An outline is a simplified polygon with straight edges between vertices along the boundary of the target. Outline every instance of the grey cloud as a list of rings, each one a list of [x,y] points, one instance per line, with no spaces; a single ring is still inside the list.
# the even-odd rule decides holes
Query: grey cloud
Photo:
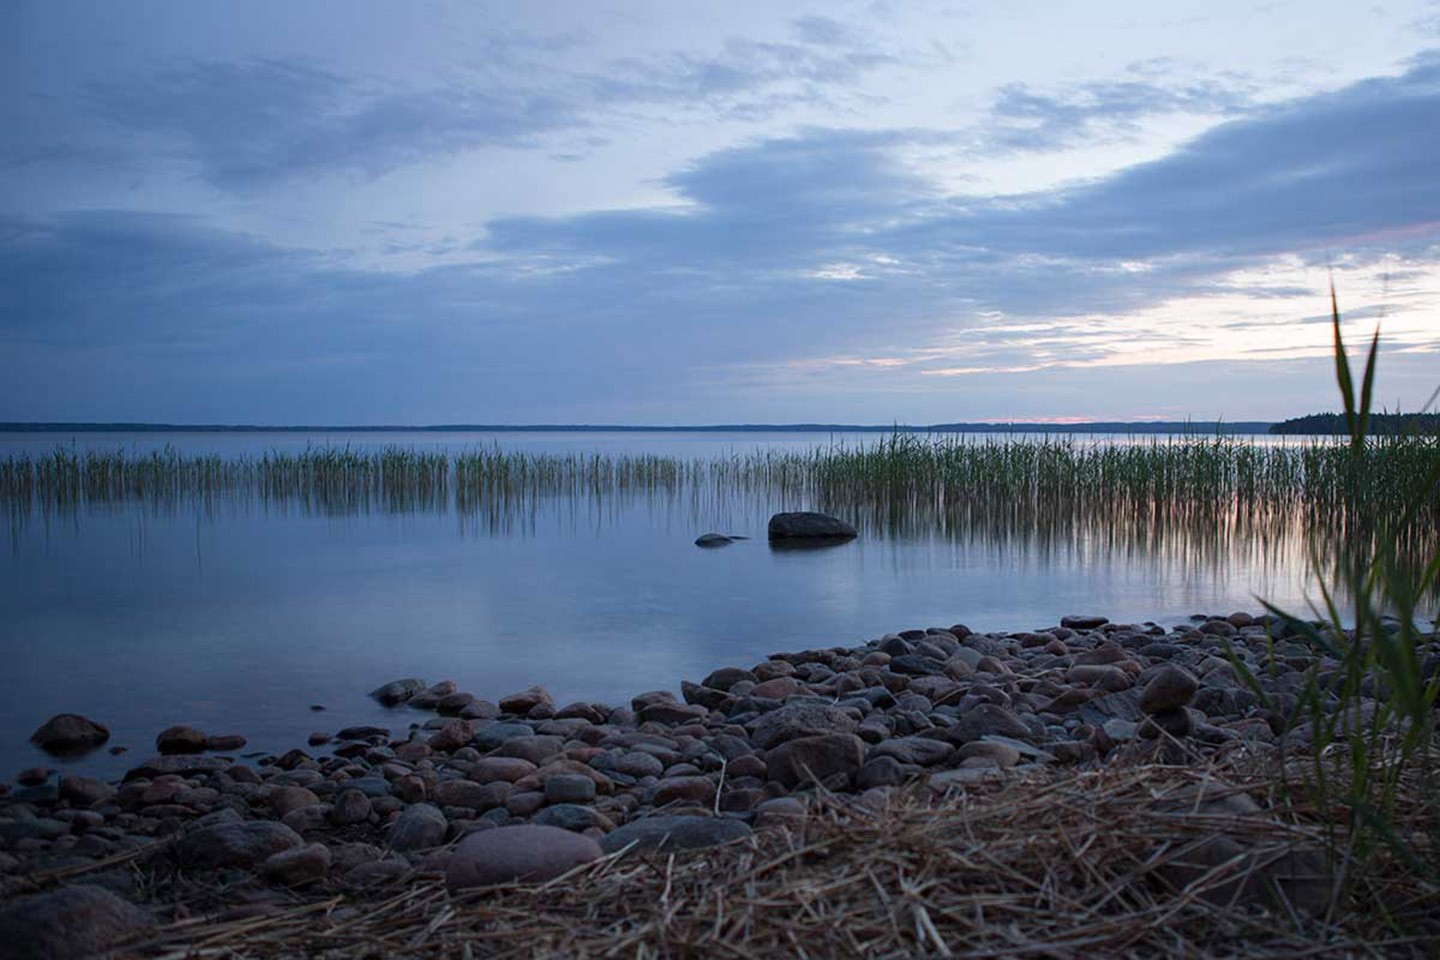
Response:
[[[1158,80],[1139,79],[1086,83],[1050,93],[1037,92],[1024,84],[1011,84],[1001,88],[992,104],[979,149],[988,153],[1055,150],[1081,143],[1134,135],[1139,129],[1139,119],[1160,115],[1173,114],[1225,115],[1240,112],[1250,104],[1248,92],[1213,81],[1174,86]]]
[[[198,63],[156,77],[94,88],[92,96],[103,115],[126,126],[179,136],[212,181],[223,188],[242,188],[284,177],[347,170],[375,176],[402,164],[475,146],[524,144],[541,132],[581,122],[573,105],[548,95],[458,87],[417,91],[377,90],[317,68],[289,62],[258,60],[241,63]]]
[[[147,394],[178,409],[204,384],[187,371],[205,371],[286,419],[285,409],[305,409],[315,418],[394,419],[396,410],[433,410],[419,419],[646,419],[645,408],[694,419],[687,411],[751,405],[757,415],[787,395],[782,383],[739,394],[734,370],[931,344],[962,346],[966,329],[991,360],[1020,366],[1036,349],[998,330],[986,341],[984,310],[1054,328],[1036,333],[1044,349],[1092,357],[1103,340],[1064,318],[1118,312],[1215,290],[1226,273],[1308,245],[1332,245],[1364,262],[1396,248],[1436,263],[1440,189],[1431,172],[1439,126],[1436,63],[1427,61],[1407,74],[1280,106],[1218,127],[1168,157],[1065,192],[994,200],[946,198],[896,155],[931,135],[912,131],[861,133],[813,129],[712,154],[669,178],[689,206],[675,211],[614,211],[559,218],[512,218],[487,224],[486,263],[440,267],[402,275],[339,268],[325,259],[174,218],[122,213],[76,214],[47,225],[0,223],[0,370],[8,408],[40,404],[59,395],[36,374],[66,356],[92,393],[107,382],[118,396],[143,375]],[[820,272],[837,263],[853,267],[854,281],[826,280]],[[870,402],[901,382],[876,372]],[[184,351],[183,370],[153,359]],[[1075,374],[1067,383],[1104,384],[1104,377]],[[1131,259],[1147,266],[1139,275],[1116,268]]]
[[[465,150],[497,146],[535,146],[546,134],[584,129],[597,112],[650,105],[754,119],[800,103],[825,103],[862,74],[895,60],[893,56],[854,38],[845,39],[818,19],[800,31],[816,42],[775,43],[731,38],[716,55],[676,54],[660,58],[613,62],[600,74],[577,73],[533,57],[561,53],[582,41],[573,37],[482,37],[485,53],[465,79],[427,88],[409,89],[346,77],[310,64],[270,59],[195,63],[153,76],[91,86],[91,102],[101,116],[125,128],[175,137],[211,183],[228,190],[246,189],[287,178],[349,172],[373,177],[410,163]],[[528,74],[531,80],[523,85],[513,79]]]

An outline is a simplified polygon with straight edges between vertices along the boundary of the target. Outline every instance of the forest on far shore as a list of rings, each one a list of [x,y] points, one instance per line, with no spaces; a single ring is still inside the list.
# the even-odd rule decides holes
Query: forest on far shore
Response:
[[[1367,431],[1373,435],[1387,435],[1425,433],[1440,433],[1440,414],[1433,413],[1413,414],[1381,414],[1370,414]],[[1299,435],[1344,435],[1350,432],[1344,414],[1320,413],[1290,419],[1272,425],[1268,432],[1272,434]]]

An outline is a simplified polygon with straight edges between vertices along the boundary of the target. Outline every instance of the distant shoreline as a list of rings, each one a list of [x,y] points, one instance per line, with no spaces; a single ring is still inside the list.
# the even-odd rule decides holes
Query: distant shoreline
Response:
[[[1039,434],[1107,433],[1127,434],[1256,435],[1269,433],[1274,422],[1244,421],[1235,422],[1199,421],[1104,421],[1079,423],[986,422],[919,425],[869,425],[817,423],[780,424],[728,424],[681,426],[649,425],[540,424],[361,425],[256,425],[70,422],[0,422],[0,433],[209,433],[426,432],[437,433],[474,432],[683,433],[1016,433]]]

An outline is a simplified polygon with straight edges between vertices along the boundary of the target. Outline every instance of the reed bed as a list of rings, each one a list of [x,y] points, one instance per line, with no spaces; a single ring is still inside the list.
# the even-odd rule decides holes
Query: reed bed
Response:
[[[1358,460],[1344,439],[1264,444],[1237,438],[1178,437],[1096,442],[1072,438],[975,438],[897,434],[876,443],[689,459],[645,454],[536,453],[493,447],[450,452],[391,447],[375,450],[324,447],[238,458],[183,454],[171,448],[146,454],[58,449],[45,456],[0,458],[0,501],[12,527],[36,511],[47,516],[132,502],[170,511],[192,504],[248,503],[328,515],[451,511],[490,530],[507,530],[557,503],[622,504],[637,501],[689,504],[696,515],[726,513],[721,506],[745,501],[757,514],[780,509],[816,509],[845,516],[867,533],[899,537],[941,537],[1130,547],[1182,540],[1204,553],[1275,542],[1300,531],[1316,532],[1321,545],[1376,537],[1376,519],[1397,503],[1413,501],[1418,486],[1440,461],[1440,436],[1389,436],[1370,439]],[[1425,496],[1400,550],[1423,557],[1440,541],[1440,499]]]
[[[418,874],[370,891],[297,893],[289,905],[236,913],[234,891],[192,887],[160,868],[145,874],[154,894],[178,906],[177,919],[135,950],[160,958],[414,957],[967,957],[1318,957],[1433,956],[1440,943],[1440,892],[1386,858],[1285,872],[1296,850],[1321,851],[1326,838],[1311,809],[1284,800],[1273,768],[1251,758],[1178,766],[1142,762],[1090,771],[1037,770],[1006,782],[938,795],[917,787],[870,808],[852,798],[813,797],[809,822],[719,849],[659,856],[615,855],[547,883],[449,893],[437,877]],[[1178,875],[1166,870],[1194,860],[1193,843],[1220,834],[1236,839],[1246,852]],[[1219,813],[1199,801],[1240,795],[1256,801],[1258,813]],[[1331,883],[1332,870],[1348,871],[1346,884]]]
[[[453,453],[392,447],[371,451],[328,447],[236,458],[183,454],[171,448],[147,454],[58,449],[43,457],[13,456],[0,460],[0,500],[37,506],[244,494],[362,505],[444,502],[467,503],[535,498],[671,493],[705,489],[759,491],[784,498],[848,504],[881,504],[927,514],[959,506],[993,503],[1057,512],[1086,507],[1284,510],[1297,506],[1346,519],[1408,499],[1420,479],[1440,461],[1440,436],[1373,437],[1358,464],[1344,440],[1262,444],[1240,439],[1182,437],[1125,442],[1060,439],[974,439],[897,434],[873,444],[689,459],[644,454],[536,453],[491,447]],[[1440,502],[1422,508],[1432,523],[1440,519]]]

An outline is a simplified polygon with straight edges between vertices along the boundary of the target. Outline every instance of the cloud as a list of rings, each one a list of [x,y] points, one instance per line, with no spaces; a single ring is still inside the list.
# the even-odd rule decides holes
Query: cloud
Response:
[[[1050,93],[1041,93],[1022,83],[1007,84],[998,90],[976,151],[985,154],[1055,150],[1099,141],[1132,138],[1140,132],[1140,120],[1171,114],[1219,116],[1238,114],[1251,105],[1251,92],[1214,81],[1208,81],[1176,86],[1144,78],[1078,84]]]
[[[243,191],[289,179],[353,173],[372,179],[403,166],[488,147],[540,147],[547,135],[584,130],[606,114],[659,106],[676,115],[755,120],[801,104],[827,105],[867,72],[897,61],[895,56],[863,41],[832,21],[812,18],[796,22],[796,43],[730,38],[713,54],[682,53],[610,61],[601,71],[585,72],[566,64],[564,56],[583,41],[573,36],[494,35],[482,38],[483,52],[472,69],[440,84],[402,86],[391,81],[354,79],[303,61],[269,59],[197,62],[156,74],[91,86],[90,101],[99,115],[123,128],[171,137],[211,183],[227,191]],[[31,151],[22,160],[43,159],[46,153]]]
[[[1426,60],[1403,74],[1260,110],[1213,128],[1166,157],[1063,191],[1003,198],[947,196],[904,156],[934,132],[808,129],[711,153],[668,177],[676,207],[492,220],[470,248],[477,260],[403,274],[369,272],[184,218],[110,211],[0,224],[0,375],[13,416],[241,420],[698,421],[724,419],[918,419],[961,398],[998,405],[995,377],[1031,377],[1041,396],[1007,394],[1015,416],[1087,409],[1117,376],[1164,391],[1145,401],[1148,413],[1248,412],[1174,407],[1187,401],[1153,368],[1234,362],[1236,356],[1296,357],[1290,302],[1310,289],[1306,263],[1334,257],[1342,268],[1392,271],[1394,288],[1373,299],[1432,311],[1440,259],[1440,188],[1431,171],[1440,133],[1440,61]],[[332,79],[281,72],[276,83],[333,96]],[[1237,354],[1220,336],[1224,322],[1259,324],[1231,330],[1253,341]],[[1421,323],[1393,343],[1400,350],[1433,344]],[[1400,366],[1413,380],[1430,355],[1420,351]],[[1214,322],[1199,326],[1186,311],[1206,302]],[[1242,388],[1246,377],[1227,374],[1213,379]],[[1315,378],[1316,367],[1300,365],[1289,376]]]
[[[244,189],[283,178],[343,172],[375,176],[402,165],[475,147],[525,145],[544,132],[581,123],[575,105],[555,96],[501,89],[481,90],[461,85],[413,91],[373,88],[312,66],[272,60],[252,60],[244,63],[198,63],[151,78],[94,88],[91,96],[103,115],[128,127],[177,136],[213,183],[225,189]]]

